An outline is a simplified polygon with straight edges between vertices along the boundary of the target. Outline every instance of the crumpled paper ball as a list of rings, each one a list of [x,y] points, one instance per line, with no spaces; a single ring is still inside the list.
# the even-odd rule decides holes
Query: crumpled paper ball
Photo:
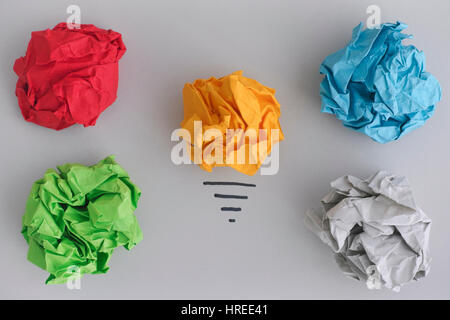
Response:
[[[430,269],[429,241],[431,221],[415,203],[411,190],[406,178],[393,175],[386,172],[380,172],[365,180],[350,175],[339,178],[331,183],[333,190],[322,199],[323,210],[308,210],[306,214],[305,223],[318,237],[334,251],[335,260],[344,274],[350,277],[361,281],[365,281],[369,289],[378,289],[383,287],[397,291],[405,284],[413,280],[417,280],[427,275]]]
[[[191,84],[186,84],[183,90],[184,116],[181,127],[189,131],[191,139],[186,139],[191,149],[191,157],[194,161],[194,148],[198,149],[200,154],[214,156],[219,143],[222,147],[222,153],[219,158],[222,159],[222,163],[213,159],[207,160],[204,156],[198,163],[202,169],[211,172],[213,168],[227,166],[247,175],[254,175],[258,170],[271,150],[273,145],[284,139],[279,122],[280,112],[280,105],[275,97],[275,90],[267,87],[252,79],[243,76],[241,70],[218,79],[212,77],[208,80],[200,79]],[[206,131],[212,129],[220,131],[221,139],[203,137]],[[247,139],[244,136],[250,129],[258,135],[257,140]],[[202,121],[202,130],[196,134],[194,127],[196,121]],[[241,152],[245,152],[245,161],[240,161],[237,155]],[[235,130],[233,138],[226,136],[227,130]],[[278,130],[278,135],[272,134],[272,130]],[[258,130],[265,129],[265,133]]]
[[[78,164],[66,164],[58,167],[59,172],[53,169],[48,169],[43,178],[35,182],[28,199],[24,216],[22,233],[29,245],[28,260],[51,274],[45,283],[55,284],[63,283],[73,276],[75,268],[80,276],[87,273],[95,274],[106,273],[109,268],[107,264],[115,248],[123,246],[128,250],[142,240],[143,236],[134,213],[141,193],[138,187],[132,183],[126,171],[111,156],[92,166],[86,166]]]
[[[441,88],[438,80],[425,70],[425,54],[411,45],[406,46],[402,45],[402,40],[411,37],[401,32],[408,26],[399,22],[395,24],[388,23],[381,25],[379,29],[368,29],[362,30],[362,23],[353,30],[353,38],[346,47],[327,57],[320,66],[320,73],[325,75],[320,87],[320,93],[322,100],[322,112],[333,114],[347,127],[366,134],[377,142],[384,143],[399,139],[405,134],[421,126],[432,116],[436,104],[441,98]]]
[[[126,48],[122,40],[121,34],[110,30],[104,30],[91,25],[80,25],[80,29],[69,29],[66,23],[60,23],[56,27],[42,31],[33,32],[27,49],[26,56],[17,59],[14,65],[14,71],[19,77],[16,87],[16,94],[21,111],[25,120],[56,130],[60,130],[75,124],[81,124],[86,127],[95,125],[97,119],[101,113],[115,101],[118,87],[118,62],[125,53]]]

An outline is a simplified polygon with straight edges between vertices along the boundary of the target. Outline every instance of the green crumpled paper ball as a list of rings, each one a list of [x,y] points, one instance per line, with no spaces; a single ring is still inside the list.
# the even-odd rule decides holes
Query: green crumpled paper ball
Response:
[[[111,156],[92,166],[86,166],[78,164],[66,164],[58,167],[59,172],[53,169],[47,170],[43,178],[33,184],[26,206],[26,211],[23,217],[23,226],[22,233],[29,245],[28,260],[38,266],[48,271],[50,275],[46,282],[53,284],[64,283],[72,277],[75,269],[79,275],[89,273],[93,274],[106,273],[109,268],[107,264],[115,248],[122,246],[129,250],[144,238],[134,213],[142,191],[131,182],[127,172]]]

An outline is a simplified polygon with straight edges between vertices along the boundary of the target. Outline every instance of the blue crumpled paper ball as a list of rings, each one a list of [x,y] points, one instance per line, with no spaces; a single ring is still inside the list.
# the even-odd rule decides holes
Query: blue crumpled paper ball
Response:
[[[388,23],[382,25],[378,28],[362,30],[363,26],[359,24],[353,31],[352,40],[346,47],[327,57],[320,66],[320,73],[325,75],[320,88],[320,93],[322,100],[322,112],[334,114],[343,122],[344,126],[364,133],[377,142],[384,143],[399,139],[403,135],[421,126],[432,116],[436,104],[441,98],[441,88],[437,79],[425,71],[425,54],[412,45],[402,46],[402,40],[412,36],[401,33],[408,25],[398,22],[396,24]]]

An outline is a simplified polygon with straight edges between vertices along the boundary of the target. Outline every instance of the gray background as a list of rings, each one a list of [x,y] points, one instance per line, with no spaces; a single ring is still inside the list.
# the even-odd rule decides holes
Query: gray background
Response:
[[[0,5],[1,53],[0,99],[2,106],[0,121],[1,148],[0,221],[0,298],[107,298],[298,299],[302,298],[377,299],[450,299],[449,124],[449,58],[450,2],[446,0],[413,1],[409,0],[283,1],[254,0],[104,1],[2,1]],[[27,246],[20,233],[22,216],[31,185],[48,169],[67,162],[92,164],[113,153],[143,192],[137,214],[145,239],[130,252],[120,247],[113,256],[107,275],[87,275],[82,280],[82,289],[70,291],[63,285],[44,286],[48,273],[26,261]],[[432,243],[433,264],[429,277],[407,286],[398,294],[386,291],[368,291],[363,284],[344,277],[338,269],[328,248],[303,226],[303,213],[307,208],[318,206],[321,198],[329,189],[329,181],[345,174],[369,176],[380,168],[409,177],[418,203],[433,220]],[[367,19],[366,9],[371,3],[381,6],[382,22],[403,21],[411,26],[405,31],[414,35],[412,43],[427,54],[427,70],[439,78],[444,94],[435,114],[423,127],[390,144],[382,145],[344,127],[334,117],[320,113],[318,68],[324,58],[347,43],[356,24]],[[121,32],[128,50],[120,63],[120,82],[117,101],[102,114],[96,126],[88,128],[76,126],[57,132],[23,121],[14,93],[17,78],[12,69],[15,59],[25,54],[31,31],[52,27],[67,18],[66,7],[70,4],[81,5],[83,23],[91,23]],[[174,166],[170,159],[171,143],[170,135],[183,118],[181,90],[184,84],[198,78],[225,75],[243,69],[245,75],[277,90],[276,96],[282,106],[281,122],[286,138],[280,148],[280,170],[277,175],[248,177],[227,168],[217,169],[211,174],[193,166]],[[256,183],[234,225],[227,222],[229,216],[219,212],[220,205],[236,203],[214,199],[213,192],[240,190],[202,186],[204,180],[232,180]]]

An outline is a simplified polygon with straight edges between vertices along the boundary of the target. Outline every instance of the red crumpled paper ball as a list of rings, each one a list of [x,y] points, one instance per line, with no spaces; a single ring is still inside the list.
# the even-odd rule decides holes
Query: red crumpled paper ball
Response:
[[[16,94],[21,111],[25,120],[56,130],[60,130],[77,123],[86,127],[95,125],[97,119],[102,112],[115,101],[118,87],[118,62],[126,51],[121,34],[113,31],[98,28],[93,25],[80,25],[80,29],[69,29],[66,23],[60,23],[52,29],[33,32],[27,49],[26,56],[17,59],[14,65],[14,71],[19,77],[16,87]]]

